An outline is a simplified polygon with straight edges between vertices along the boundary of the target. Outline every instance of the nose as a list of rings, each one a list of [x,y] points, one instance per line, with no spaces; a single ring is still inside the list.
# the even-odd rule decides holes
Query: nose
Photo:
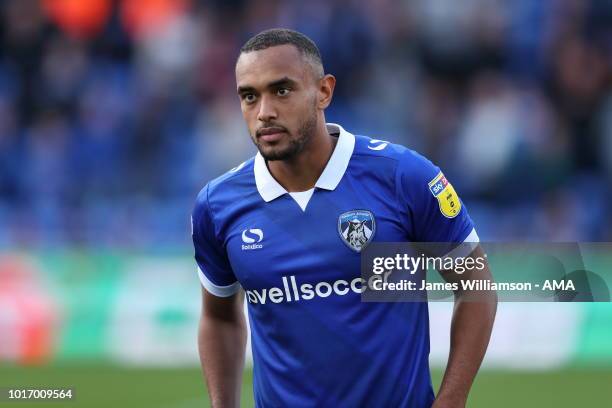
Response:
[[[259,110],[257,119],[262,122],[267,123],[272,120],[277,119],[277,112],[275,107],[271,99],[264,96],[260,100]]]

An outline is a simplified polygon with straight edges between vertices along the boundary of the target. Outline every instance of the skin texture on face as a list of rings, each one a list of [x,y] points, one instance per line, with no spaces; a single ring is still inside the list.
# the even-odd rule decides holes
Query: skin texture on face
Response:
[[[303,56],[295,46],[287,44],[241,54],[236,65],[236,78],[242,113],[247,124],[251,138],[264,158],[269,161],[284,160],[291,160],[306,148],[312,140],[320,120],[323,120],[320,93],[320,81],[307,58]]]

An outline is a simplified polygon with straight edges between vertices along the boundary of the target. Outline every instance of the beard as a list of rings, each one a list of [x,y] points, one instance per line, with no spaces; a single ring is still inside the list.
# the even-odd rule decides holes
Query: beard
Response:
[[[300,125],[296,133],[296,137],[292,138],[288,132],[286,137],[288,140],[281,146],[264,146],[255,139],[255,144],[263,158],[267,161],[286,160],[290,160],[295,157],[304,150],[305,146],[310,142],[315,131],[317,123],[317,114],[316,109],[313,109],[311,113]]]

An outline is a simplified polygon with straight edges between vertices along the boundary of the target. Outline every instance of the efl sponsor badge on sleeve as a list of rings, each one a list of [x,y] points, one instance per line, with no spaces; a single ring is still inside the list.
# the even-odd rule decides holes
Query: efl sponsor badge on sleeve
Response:
[[[434,197],[436,197],[438,201],[440,210],[443,215],[448,218],[453,218],[457,216],[461,210],[461,202],[452,185],[446,179],[441,171],[428,185],[430,190]]]

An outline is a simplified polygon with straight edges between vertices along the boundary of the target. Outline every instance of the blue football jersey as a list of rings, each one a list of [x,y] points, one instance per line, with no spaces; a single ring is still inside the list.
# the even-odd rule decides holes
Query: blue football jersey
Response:
[[[361,302],[360,251],[371,242],[476,242],[478,238],[466,209],[440,170],[424,157],[402,146],[349,133],[337,124],[328,124],[328,132],[339,138],[333,153],[311,194],[301,195],[289,194],[271,175],[262,156],[258,155],[205,186],[198,196],[192,218],[195,253],[201,284],[215,296],[230,296],[242,288],[246,293],[254,364],[254,398],[257,407],[430,407],[434,399],[429,370],[429,324],[427,303]]]

